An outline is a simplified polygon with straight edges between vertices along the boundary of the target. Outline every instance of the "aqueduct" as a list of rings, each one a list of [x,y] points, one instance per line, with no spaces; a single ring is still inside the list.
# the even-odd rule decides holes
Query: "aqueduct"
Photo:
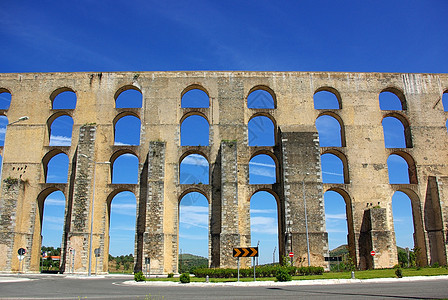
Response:
[[[307,256],[304,203],[302,199],[302,187],[306,197],[311,259],[312,265],[325,265],[324,257],[329,251],[325,220],[323,194],[327,191],[336,191],[346,202],[349,252],[359,268],[381,268],[394,266],[398,261],[390,199],[395,191],[402,191],[411,198],[415,245],[419,248],[418,259],[422,265],[437,263],[447,265],[448,185],[448,137],[446,125],[448,114],[442,103],[442,95],[448,91],[448,74],[344,73],[309,72],[193,72],[40,73],[0,74],[0,93],[11,93],[11,105],[0,112],[11,121],[27,115],[29,120],[9,123],[1,154],[3,158],[0,203],[0,251],[5,256],[0,262],[0,272],[18,271],[17,248],[29,250],[24,265],[24,272],[39,272],[43,202],[52,191],[62,191],[66,197],[62,249],[62,271],[69,262],[68,249],[75,249],[78,254],[74,263],[74,272],[86,273],[91,248],[100,248],[105,255],[93,262],[100,273],[108,272],[107,257],[109,242],[109,212],[111,199],[120,191],[131,191],[137,199],[135,246],[135,270],[142,270],[145,258],[150,258],[151,273],[177,272],[178,262],[179,200],[188,192],[196,191],[204,195],[210,203],[209,240],[211,267],[234,267],[237,261],[232,257],[232,247],[251,246],[249,211],[249,199],[256,191],[269,191],[277,200],[279,227],[279,253],[284,256],[291,248],[296,254],[296,263]],[[209,163],[209,184],[181,184],[179,178],[180,163],[187,154],[202,154]],[[209,124],[209,145],[182,146],[180,142],[180,124],[190,115],[201,115]],[[113,161],[124,152],[138,157],[139,175],[137,184],[111,183]],[[259,154],[269,155],[276,164],[276,181],[272,184],[249,184],[249,160]],[[248,123],[256,116],[264,116],[273,121],[275,141],[273,146],[249,146]],[[141,122],[139,145],[114,144],[115,125],[122,116],[133,116]],[[340,141],[335,145],[320,147],[315,121],[322,116],[334,117],[340,126]],[[397,118],[403,125],[406,144],[398,148],[385,148],[382,121],[387,117]],[[72,139],[70,145],[54,146],[50,140],[52,122],[61,116],[68,116],[73,120]],[[321,155],[334,155],[342,161],[344,175],[343,183],[322,183]],[[69,159],[67,183],[50,183],[46,180],[49,160],[57,154],[65,154]],[[387,160],[392,154],[402,157],[408,165],[409,183],[389,184]],[[182,95],[193,89],[203,90],[210,97],[207,107],[182,107]],[[120,93],[132,88],[142,94],[142,107],[116,107],[115,102]],[[337,108],[314,107],[313,96],[323,90],[335,95],[338,101]],[[65,90],[76,93],[76,107],[61,109],[53,106],[53,100]],[[251,93],[262,90],[269,94],[273,105],[265,107],[252,107],[246,102]],[[393,110],[381,110],[377,97],[383,92],[390,92],[400,99],[401,106]],[[372,249],[378,254],[369,256]]]

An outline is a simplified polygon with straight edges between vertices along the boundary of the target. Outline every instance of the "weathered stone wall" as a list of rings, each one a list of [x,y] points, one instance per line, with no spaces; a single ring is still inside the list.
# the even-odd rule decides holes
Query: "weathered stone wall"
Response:
[[[27,272],[38,272],[41,241],[41,222],[44,199],[53,191],[61,190],[67,198],[63,240],[64,271],[86,273],[92,232],[92,249],[99,248],[107,258],[109,239],[109,218],[110,202],[119,191],[132,191],[137,197],[137,211],[135,255],[136,270],[143,269],[144,257],[151,257],[151,273],[176,272],[178,247],[178,207],[181,197],[192,190],[206,195],[210,204],[210,262],[212,266],[234,266],[236,262],[231,253],[232,247],[253,245],[250,236],[250,197],[259,190],[270,191],[278,201],[279,215],[279,254],[284,255],[292,249],[296,254],[296,264],[307,257],[304,225],[303,184],[307,206],[311,259],[313,264],[323,264],[323,256],[327,255],[328,245],[324,219],[323,193],[330,190],[340,193],[346,201],[350,252],[359,267],[390,267],[397,263],[391,203],[394,191],[402,191],[410,197],[414,216],[415,242],[420,251],[420,264],[447,263],[446,233],[448,221],[447,185],[448,171],[448,135],[445,125],[448,113],[443,111],[441,96],[448,88],[448,74],[334,73],[316,72],[117,72],[113,73],[56,73],[0,74],[0,89],[9,91],[12,96],[10,108],[0,112],[13,121],[26,114],[29,120],[9,125],[5,140],[0,200],[0,248],[7,258],[0,263],[0,271],[18,271],[17,249],[24,246],[28,251],[24,266]],[[187,153],[202,153],[210,163],[210,185],[179,185],[179,163]],[[180,147],[180,123],[189,114],[204,115],[210,124],[209,146]],[[257,153],[269,153],[277,163],[278,179],[274,185],[249,185],[249,160]],[[272,147],[248,147],[248,122],[256,114],[271,117],[276,127],[276,145]],[[133,153],[139,158],[140,172],[139,184],[111,184],[111,164],[120,153]],[[140,146],[114,146],[114,123],[122,114],[133,114],[141,120]],[[342,147],[319,148],[315,120],[321,114],[330,114],[340,120],[343,133]],[[390,115],[398,116],[409,124],[407,148],[385,149],[381,120]],[[319,153],[335,153],[344,160],[346,181],[342,184],[322,184]],[[61,114],[67,114],[74,119],[71,147],[49,146],[51,120]],[[387,157],[394,152],[412,161],[410,170],[411,184],[388,184]],[[45,183],[46,165],[54,154],[65,152],[70,160],[67,184]],[[192,88],[202,88],[210,97],[210,108],[180,108],[181,95]],[[257,88],[269,91],[275,99],[276,109],[248,109],[247,96]],[[114,100],[119,93],[129,88],[140,90],[143,96],[142,108],[115,108]],[[380,111],[377,96],[384,90],[397,91],[401,96],[405,109],[401,111]],[[340,109],[316,110],[313,105],[313,94],[320,90],[327,90],[335,93],[340,101]],[[75,110],[53,110],[51,103],[56,93],[72,89],[78,96]],[[107,259],[98,259],[98,272],[107,272]],[[69,268],[72,258],[69,249],[76,250],[74,270]],[[93,233],[90,224],[93,198],[94,202]],[[374,249],[379,255],[372,259],[369,252]]]

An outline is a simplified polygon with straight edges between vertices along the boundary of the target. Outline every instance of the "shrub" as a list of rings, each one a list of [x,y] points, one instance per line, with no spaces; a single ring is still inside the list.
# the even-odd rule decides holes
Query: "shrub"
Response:
[[[398,278],[402,278],[403,277],[402,270],[401,268],[397,268],[395,271],[395,273]]]
[[[292,277],[288,271],[285,267],[279,267],[277,270],[276,275],[276,279],[281,282],[290,281],[292,280]]]
[[[134,280],[138,282],[140,281],[144,281],[146,280],[145,276],[144,276],[142,271],[141,271],[134,273]]]
[[[169,278],[173,278],[174,277],[174,273],[168,273],[167,277]]]
[[[431,266],[434,268],[439,268],[440,266],[438,262],[436,262]]]
[[[190,283],[190,277],[189,273],[184,273],[180,275],[180,282],[183,283]]]

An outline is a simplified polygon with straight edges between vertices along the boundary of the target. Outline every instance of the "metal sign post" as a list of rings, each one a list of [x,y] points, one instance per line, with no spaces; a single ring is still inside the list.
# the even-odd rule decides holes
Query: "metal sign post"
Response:
[[[256,281],[256,268],[255,259],[255,255],[253,258],[253,264],[254,274],[253,272],[254,276],[254,281]]]
[[[100,248],[96,248],[94,251],[95,257],[95,275],[97,275],[97,264],[98,258],[100,255]]]
[[[238,255],[237,260],[237,277],[239,283],[240,274],[239,269],[240,271],[240,258]]]

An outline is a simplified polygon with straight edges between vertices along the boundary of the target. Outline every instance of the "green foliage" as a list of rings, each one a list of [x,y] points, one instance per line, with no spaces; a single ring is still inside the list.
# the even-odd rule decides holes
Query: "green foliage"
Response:
[[[434,268],[439,268],[440,266],[438,262],[436,262],[431,266]]]
[[[168,273],[167,277],[169,278],[173,278],[174,277],[174,273]]]
[[[134,259],[133,254],[125,255],[123,255],[115,257],[109,254],[109,261],[111,262],[115,262],[115,267],[118,272],[119,270],[121,265],[123,266],[124,272],[130,272],[134,267]]]
[[[187,272],[190,273],[194,273],[194,270],[198,268],[207,268],[208,266],[208,259],[203,257],[190,254],[183,254],[179,255],[179,266],[178,264],[179,273],[183,273]]]
[[[135,273],[134,274],[134,279],[136,282],[145,281],[146,279],[142,271],[140,271]]]
[[[395,274],[398,278],[402,278],[403,277],[403,273],[401,268],[400,267],[395,270]]]
[[[416,254],[415,252],[410,250],[409,253],[409,259],[408,261],[408,256],[406,250],[400,247],[397,247],[398,261],[400,266],[403,268],[411,267],[416,266]]]
[[[179,276],[181,277],[179,278],[181,283],[190,283],[190,274],[188,273],[183,273]]]
[[[319,275],[323,274],[324,270],[322,267],[312,267],[314,266],[306,267],[284,266],[276,265],[265,265],[255,267],[256,277],[260,278],[265,277],[275,277],[279,268],[284,269],[290,276],[297,275],[301,276],[314,275]],[[215,268],[196,268],[193,273],[196,277],[201,278],[205,278],[207,275],[211,278],[232,278],[237,277],[238,270],[230,268],[221,269]],[[240,278],[253,277],[253,268],[245,268],[240,270]]]
[[[292,280],[292,277],[289,272],[288,267],[279,267],[277,270],[276,275],[276,279],[281,282],[290,281]]]
[[[58,247],[58,248],[42,246],[41,249],[41,253],[45,252],[47,256],[46,258],[41,258],[40,263],[42,268],[41,271],[44,272],[52,272],[50,273],[58,272],[60,267],[60,261],[58,260],[54,260],[50,257],[55,256],[60,256],[61,254],[61,248]]]

